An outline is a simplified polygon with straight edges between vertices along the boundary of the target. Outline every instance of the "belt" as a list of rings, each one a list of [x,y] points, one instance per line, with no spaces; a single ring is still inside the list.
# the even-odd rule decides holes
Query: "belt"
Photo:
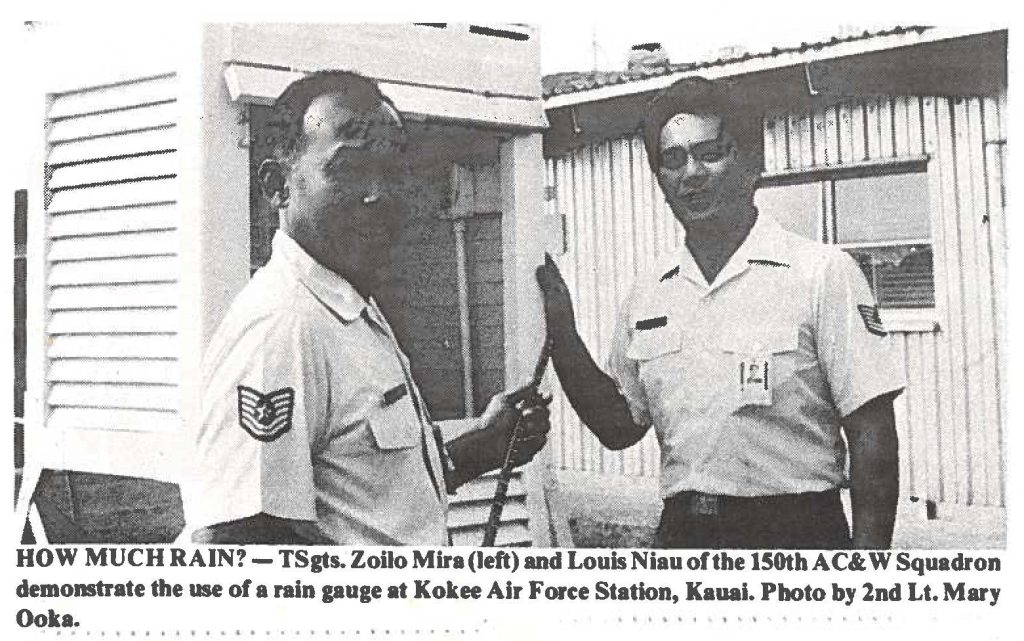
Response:
[[[698,517],[717,517],[765,512],[794,511],[814,511],[827,509],[836,505],[839,501],[839,489],[820,492],[800,493],[749,497],[711,494],[693,491],[680,492],[664,500],[665,508],[681,511],[688,515]]]

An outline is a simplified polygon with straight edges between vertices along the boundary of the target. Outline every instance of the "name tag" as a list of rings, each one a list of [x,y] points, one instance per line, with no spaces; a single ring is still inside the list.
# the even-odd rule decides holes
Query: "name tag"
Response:
[[[771,389],[772,385],[772,358],[770,354],[740,356],[737,360],[738,387],[741,400],[744,404],[763,405],[771,405],[772,399]]]
[[[408,389],[406,384],[402,383],[384,392],[381,404],[384,407],[390,406],[408,394]]]
[[[643,331],[667,326],[667,316],[660,316],[636,321],[634,329]]]

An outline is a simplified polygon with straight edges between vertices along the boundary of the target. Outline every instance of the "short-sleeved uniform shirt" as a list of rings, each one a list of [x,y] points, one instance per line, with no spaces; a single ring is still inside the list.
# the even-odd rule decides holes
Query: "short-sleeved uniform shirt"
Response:
[[[840,249],[811,241],[783,230],[777,222],[761,214],[745,240],[710,285],[685,247],[658,261],[654,270],[638,279],[620,312],[607,367],[628,403],[637,425],[654,426],[661,448],[661,491],[663,498],[686,490],[736,496],[756,496],[823,491],[841,486],[845,480],[845,446],[840,429],[841,419],[875,397],[902,389],[904,384],[866,279],[853,259]]]
[[[322,535],[340,544],[404,545],[409,544],[445,545],[447,500],[438,444],[410,370],[388,324],[372,299],[366,301],[347,281],[317,263],[292,239],[279,230],[274,237],[272,258],[238,295],[207,349],[203,365],[201,416],[197,422],[195,508],[189,519],[192,526],[201,527],[264,513],[282,518],[315,522]]]

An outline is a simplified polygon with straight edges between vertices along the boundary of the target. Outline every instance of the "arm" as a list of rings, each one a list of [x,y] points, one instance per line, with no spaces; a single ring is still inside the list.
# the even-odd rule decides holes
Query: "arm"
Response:
[[[328,545],[334,543],[321,535],[313,523],[277,517],[264,513],[260,513],[253,516],[196,529],[191,538],[194,544],[233,544],[237,545],[252,544],[285,545]]]
[[[572,407],[582,421],[597,437],[604,446],[614,450],[624,449],[638,442],[646,432],[646,427],[635,424],[628,404],[612,378],[603,372],[594,360],[576,329],[572,302],[567,288],[557,268],[549,256],[537,272],[537,278],[543,293],[548,330],[553,339],[552,362],[561,385]]]
[[[888,548],[891,544],[899,488],[898,467],[898,445],[893,408],[893,399],[896,394],[890,393],[872,399],[843,419],[842,424],[849,444],[853,527],[853,547],[858,548]]]
[[[449,494],[454,493],[458,487],[483,474],[499,468],[503,465],[507,448],[515,424],[521,415],[523,421],[512,459],[515,467],[528,462],[544,447],[550,426],[548,403],[552,399],[540,397],[531,385],[513,392],[494,396],[481,416],[477,418],[477,426],[447,443],[445,448],[451,461],[451,468],[445,476],[446,486]]]

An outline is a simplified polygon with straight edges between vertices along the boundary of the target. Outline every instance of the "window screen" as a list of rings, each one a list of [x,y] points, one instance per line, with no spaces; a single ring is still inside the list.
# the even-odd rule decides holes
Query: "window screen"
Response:
[[[864,272],[881,308],[934,308],[935,290],[932,254],[927,175],[924,171],[899,173],[888,173],[850,178],[835,177],[817,181],[762,187],[756,192],[755,203],[760,211],[773,217],[787,230],[813,240],[831,239],[854,257]],[[824,190],[831,190],[833,198],[823,198]]]
[[[896,241],[924,240],[930,238],[930,231],[927,196],[927,175],[922,172],[873,176],[839,180],[835,180],[835,199],[836,243],[886,243]]]

